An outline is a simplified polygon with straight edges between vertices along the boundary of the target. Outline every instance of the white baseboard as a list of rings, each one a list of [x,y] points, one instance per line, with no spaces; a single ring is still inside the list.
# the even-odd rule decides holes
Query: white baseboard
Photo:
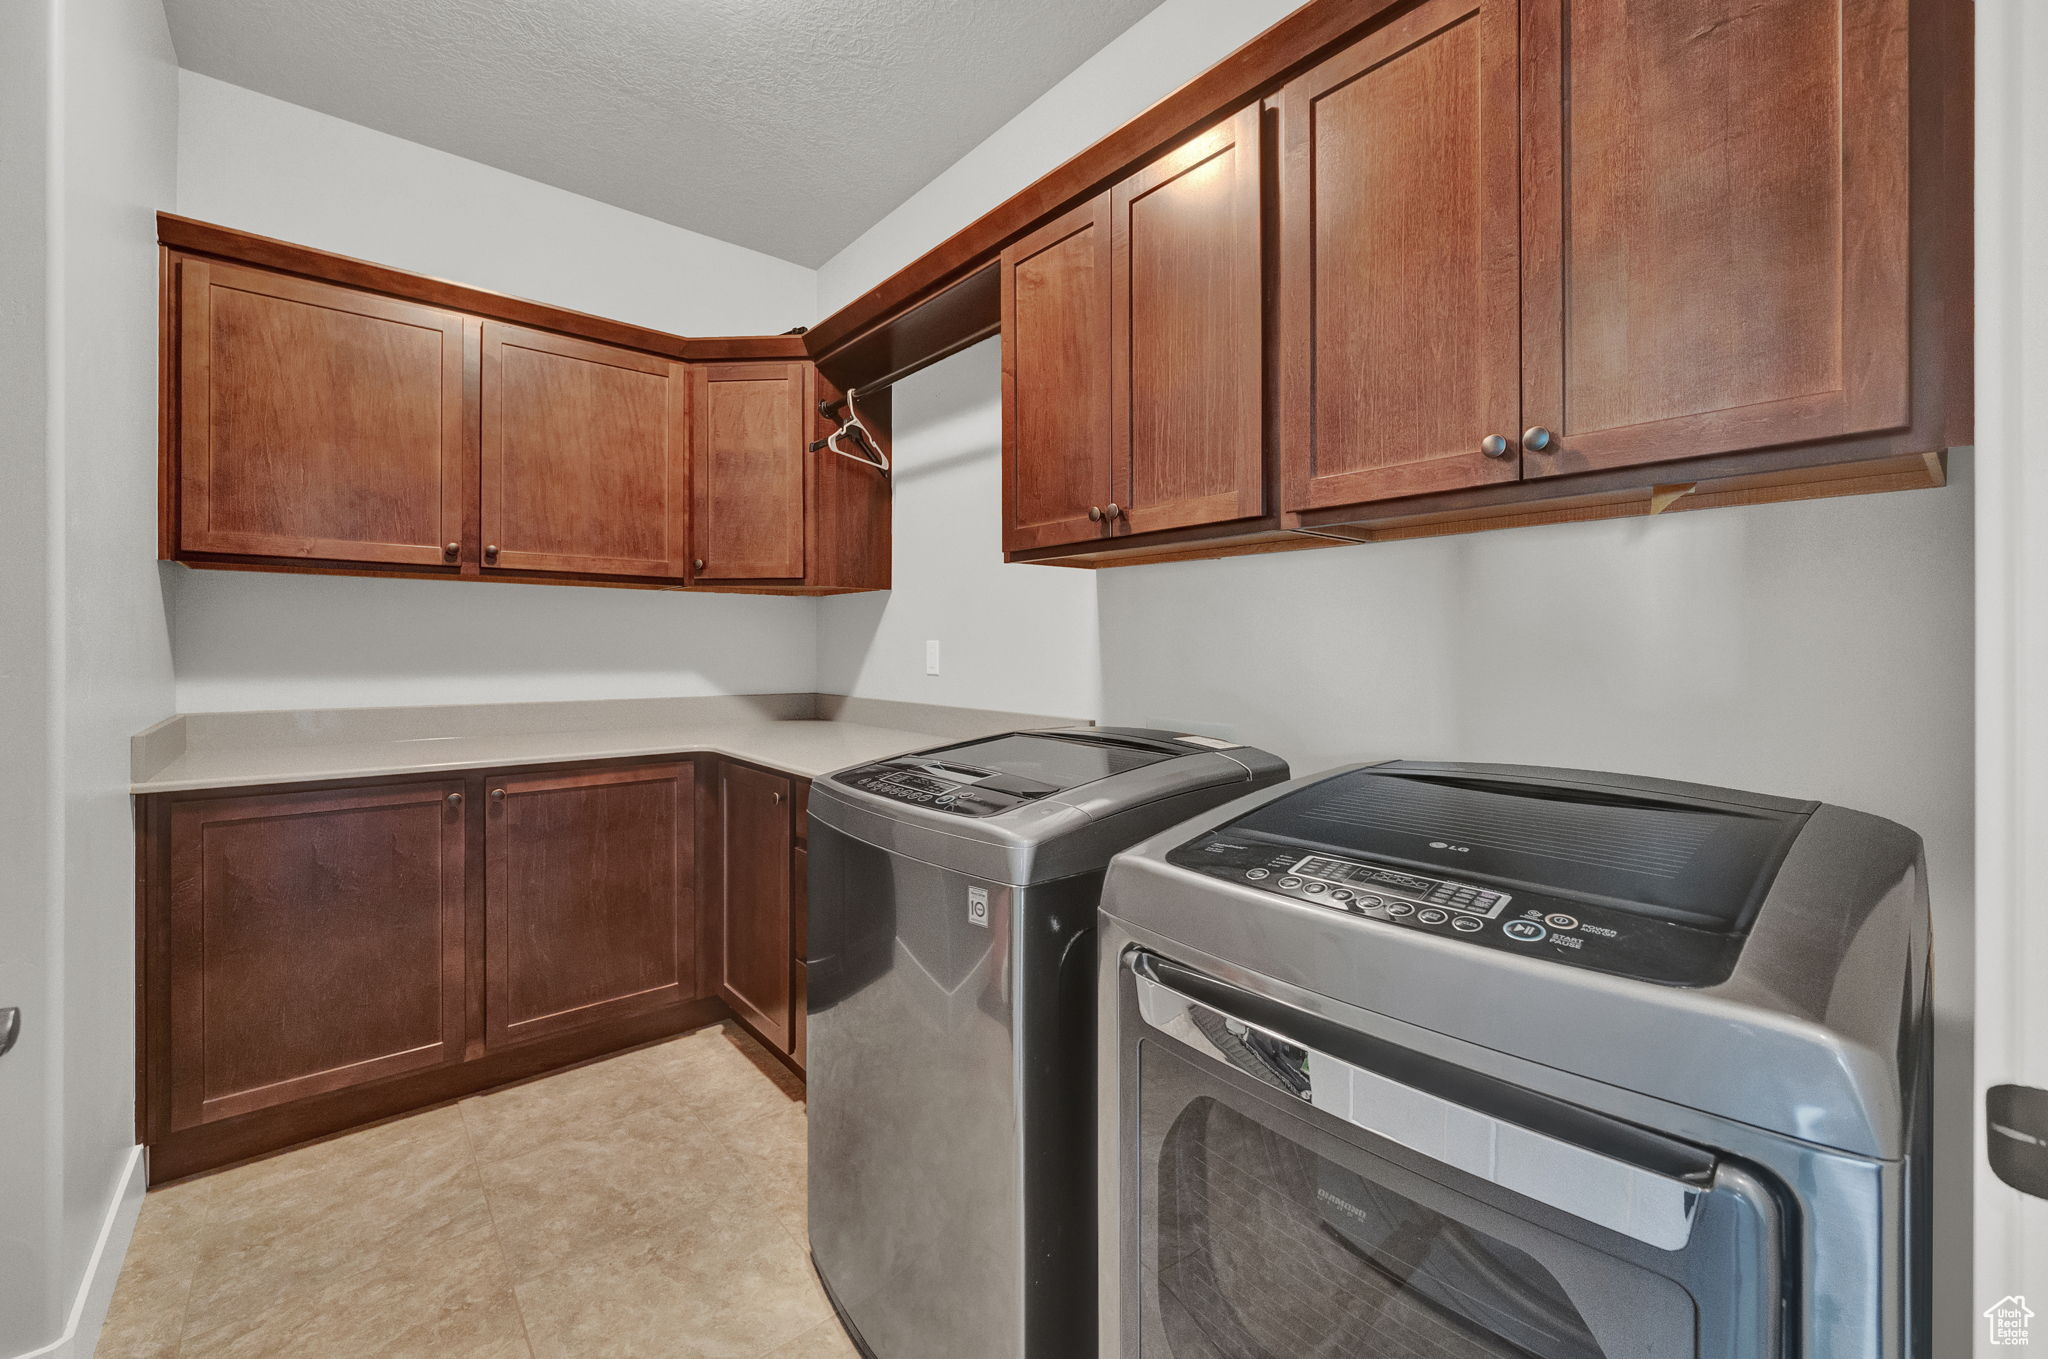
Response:
[[[68,1315],[65,1331],[51,1343],[14,1359],[91,1359],[109,1310],[118,1278],[138,1219],[147,1183],[145,1147],[133,1147],[119,1181],[118,1190],[104,1219]]]

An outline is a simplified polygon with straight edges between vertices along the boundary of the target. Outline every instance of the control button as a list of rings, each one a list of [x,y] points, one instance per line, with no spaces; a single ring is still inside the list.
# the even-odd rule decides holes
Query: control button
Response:
[[[1546,917],[1547,924],[1559,930],[1573,930],[1578,928],[1579,922],[1576,918],[1570,915],[1561,913],[1553,913]]]
[[[1362,909],[1378,909],[1386,906],[1385,900],[1378,896],[1367,894],[1359,894],[1356,899],[1356,904]]]
[[[1309,882],[1304,886],[1304,891],[1310,894],[1320,894],[1328,890],[1326,884],[1319,882]]]
[[[1458,931],[1467,933],[1478,932],[1484,928],[1484,922],[1477,918],[1469,916],[1460,916],[1452,921],[1453,928]]]
[[[1297,876],[1289,875],[1279,879],[1277,885],[1283,888],[1299,888],[1302,884],[1302,879]]]
[[[1532,920],[1516,919],[1503,924],[1503,933],[1509,938],[1519,942],[1531,943],[1540,942],[1548,937],[1549,931],[1542,924]]]
[[[936,806],[952,806],[957,800],[956,795],[942,795],[937,797],[934,801]]]
[[[1415,911],[1415,907],[1409,903],[1396,901],[1385,906],[1388,914],[1397,917],[1404,917],[1411,914]]]
[[[1270,870],[1263,868],[1254,868],[1246,871],[1245,876],[1249,881],[1261,881],[1270,876]]]
[[[1333,901],[1342,902],[1350,902],[1353,898],[1353,893],[1345,889],[1340,888],[1331,891],[1330,896]]]
[[[1419,923],[1426,924],[1441,924],[1450,918],[1447,912],[1433,907],[1420,912],[1416,918]]]

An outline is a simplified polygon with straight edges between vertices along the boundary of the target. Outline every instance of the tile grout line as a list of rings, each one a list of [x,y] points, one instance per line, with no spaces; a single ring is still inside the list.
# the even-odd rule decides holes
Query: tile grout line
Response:
[[[210,1230],[217,1207],[214,1201],[219,1186],[214,1186],[207,1192],[200,1206],[198,1227],[200,1238],[206,1244],[198,1251],[185,1275],[184,1285],[180,1297],[177,1336],[168,1359],[179,1359],[190,1327],[192,1300],[201,1269],[213,1248]]]
[[[519,1322],[522,1342],[530,1359],[538,1358],[519,1298],[516,1281],[511,1276],[509,1260],[493,1207],[481,1160],[463,1108],[464,1100],[457,1100],[455,1108],[462,1129],[471,1164],[478,1177],[478,1191],[482,1197],[498,1255],[503,1282],[513,1301],[514,1313]]]

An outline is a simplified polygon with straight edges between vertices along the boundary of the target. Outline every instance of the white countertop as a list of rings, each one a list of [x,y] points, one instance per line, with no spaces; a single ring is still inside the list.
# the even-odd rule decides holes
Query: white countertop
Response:
[[[711,753],[743,760],[810,780],[856,764],[1028,725],[1054,725],[1059,719],[1018,720],[1026,715],[869,703],[867,710],[828,720],[799,714],[817,710],[799,703],[747,711],[742,703],[679,702],[674,704],[554,705],[551,711],[498,707],[394,710],[387,721],[372,710],[205,716],[173,720],[139,739],[133,793],[147,794],[569,762],[596,759]],[[906,720],[902,727],[846,719],[855,715]],[[176,727],[168,743],[154,733]],[[562,729],[548,730],[551,717],[559,717]],[[918,720],[925,730],[911,730],[906,721]]]

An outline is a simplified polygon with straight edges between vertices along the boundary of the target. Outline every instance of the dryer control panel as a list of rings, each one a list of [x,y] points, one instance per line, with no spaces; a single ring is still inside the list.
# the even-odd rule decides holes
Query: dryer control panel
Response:
[[[1556,896],[1524,887],[1514,889],[1422,873],[1397,865],[1324,852],[1227,827],[1172,849],[1167,862],[1213,877],[1377,924],[1421,930],[1444,938],[1536,958],[1670,985],[1705,986],[1727,979],[1740,949],[1741,937],[1648,916],[1617,906]]]

